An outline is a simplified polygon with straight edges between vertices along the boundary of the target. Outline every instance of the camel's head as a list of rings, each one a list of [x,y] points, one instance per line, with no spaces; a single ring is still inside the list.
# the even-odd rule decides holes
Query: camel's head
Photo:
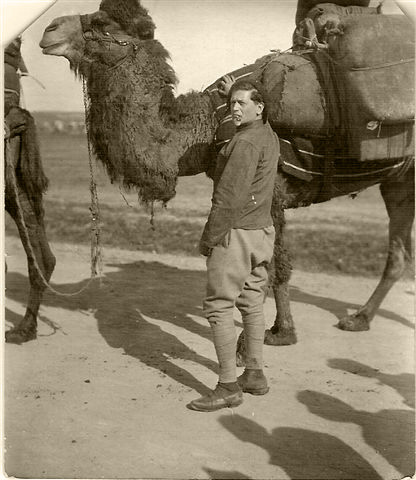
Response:
[[[146,202],[156,200],[166,201],[174,195],[177,169],[177,158],[172,152],[178,148],[171,138],[171,133],[160,113],[161,97],[173,98],[172,87],[176,82],[176,76],[168,62],[169,54],[160,43],[153,38],[154,26],[153,21],[138,0],[102,0],[99,11],[89,14],[57,18],[47,27],[39,45],[45,54],[67,57],[72,69],[83,77],[85,81],[86,114],[88,137],[98,158],[106,167],[112,181],[120,182],[127,187],[137,187],[140,198]],[[213,117],[210,110],[209,118]]]
[[[71,64],[78,64],[82,57],[83,51],[85,47],[85,42],[83,38],[81,24],[79,15],[74,15],[70,16],[65,16],[54,19],[50,25],[45,29],[44,34],[40,43],[43,53],[48,55],[63,56],[69,60]]]
[[[129,48],[134,48],[135,43],[153,38],[155,26],[146,9],[141,6],[139,0],[102,0],[100,10],[94,13],[85,15],[75,15],[60,17],[56,19],[46,28],[40,44],[44,54],[64,57],[68,59],[73,69],[83,73],[84,67],[96,60],[109,66],[114,65],[127,55]]]

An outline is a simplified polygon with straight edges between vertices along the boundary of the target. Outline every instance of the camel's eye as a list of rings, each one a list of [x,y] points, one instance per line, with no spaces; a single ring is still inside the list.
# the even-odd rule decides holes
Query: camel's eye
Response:
[[[104,29],[107,30],[109,25],[109,23],[107,19],[105,18],[95,18],[91,23],[91,24],[95,29],[103,31]]]
[[[110,33],[107,31],[106,31],[102,33],[106,36],[110,36]]]

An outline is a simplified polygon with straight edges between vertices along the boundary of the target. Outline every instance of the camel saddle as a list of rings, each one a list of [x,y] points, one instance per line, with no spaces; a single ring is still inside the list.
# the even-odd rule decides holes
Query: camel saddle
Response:
[[[331,138],[342,156],[364,161],[392,160],[414,155],[414,31],[412,22],[403,15],[353,15],[344,18],[341,25],[342,33],[329,36],[327,50],[317,49],[302,50],[291,53],[272,53],[260,58],[253,64],[231,72],[236,80],[243,78],[261,83],[265,92],[269,121],[274,130],[282,137]],[[218,94],[218,80],[205,90],[211,95],[219,124],[215,141],[218,150],[233,135],[234,131],[226,100]]]

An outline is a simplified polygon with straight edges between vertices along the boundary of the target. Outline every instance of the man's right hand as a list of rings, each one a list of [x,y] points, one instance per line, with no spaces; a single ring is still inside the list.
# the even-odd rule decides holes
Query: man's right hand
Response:
[[[218,91],[221,96],[227,97],[230,90],[232,86],[235,82],[235,78],[231,75],[224,75],[221,79],[218,84]]]

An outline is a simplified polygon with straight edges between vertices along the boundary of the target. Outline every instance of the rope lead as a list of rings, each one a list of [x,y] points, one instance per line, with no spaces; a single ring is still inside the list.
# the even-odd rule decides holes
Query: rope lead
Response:
[[[99,277],[101,283],[102,271],[102,266],[101,235],[100,220],[101,220],[96,183],[94,179],[94,172],[90,140],[87,117],[88,111],[87,88],[85,79],[84,78],[83,83],[84,107],[86,119],[85,123],[87,132],[87,141],[89,162],[90,180],[90,185],[91,203],[90,207],[91,217],[91,280],[97,276]]]

